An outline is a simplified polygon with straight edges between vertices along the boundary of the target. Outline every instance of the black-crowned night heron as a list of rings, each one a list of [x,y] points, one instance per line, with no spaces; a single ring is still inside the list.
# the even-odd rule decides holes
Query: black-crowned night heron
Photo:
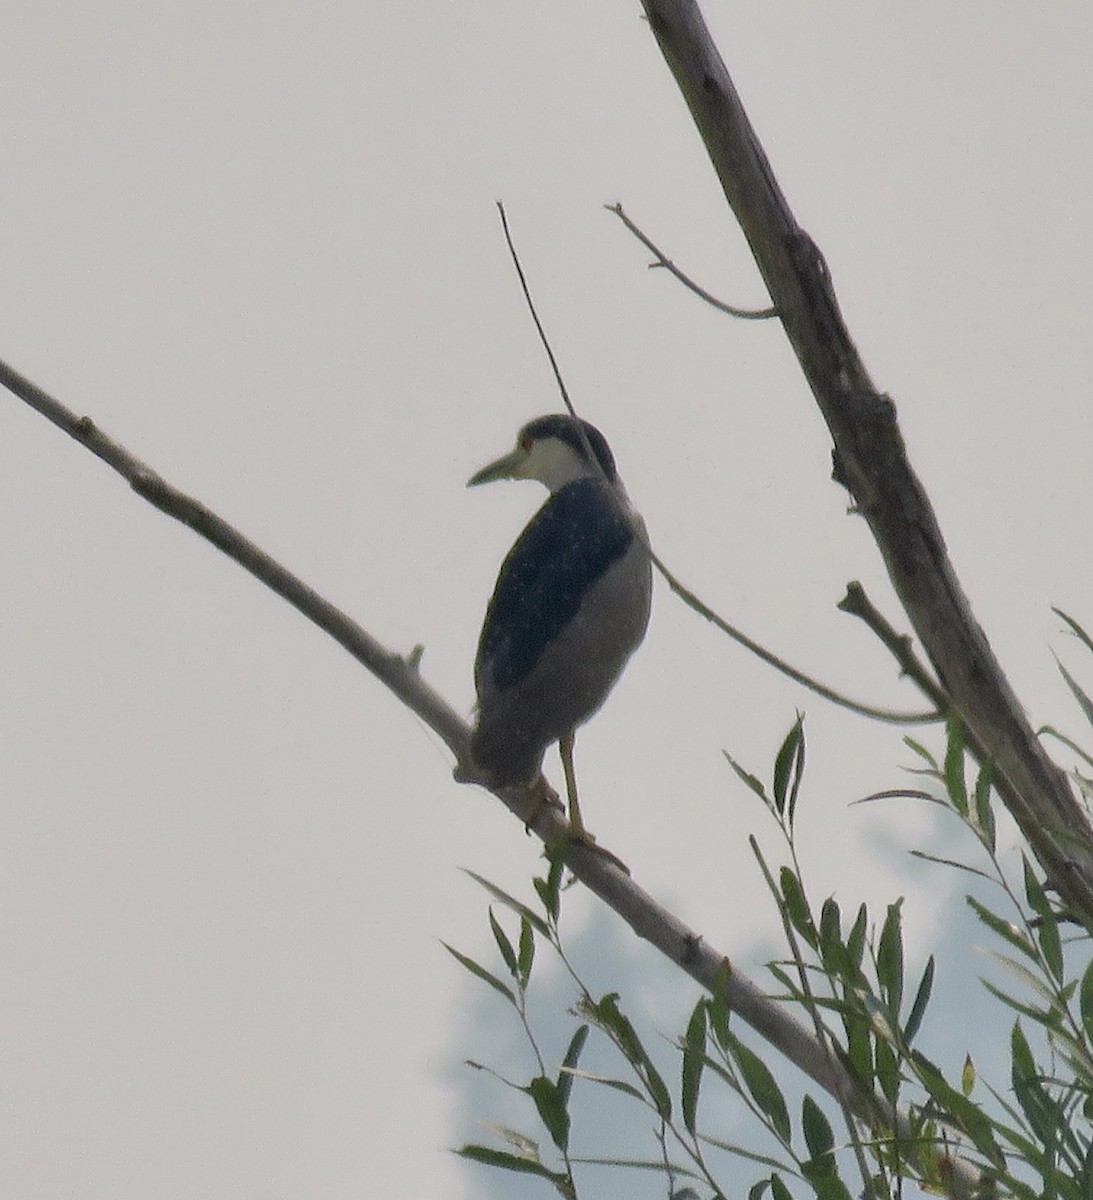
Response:
[[[538,776],[547,747],[558,741],[569,801],[569,820],[573,835],[588,840],[578,802],[573,763],[574,732],[600,708],[645,633],[650,613],[652,575],[643,522],[630,504],[604,436],[589,423],[563,414],[537,418],[520,429],[515,450],[474,474],[467,486],[503,479],[532,479],[543,483],[551,493],[506,556],[484,619],[474,668],[478,705],[470,752],[477,767],[494,787],[531,784]]]

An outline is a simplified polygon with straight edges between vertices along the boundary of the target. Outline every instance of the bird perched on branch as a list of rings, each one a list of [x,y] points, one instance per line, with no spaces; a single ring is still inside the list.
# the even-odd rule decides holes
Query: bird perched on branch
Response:
[[[538,777],[547,747],[558,741],[568,796],[572,835],[589,841],[580,812],[573,763],[574,732],[600,708],[645,633],[650,613],[652,574],[644,524],[630,504],[605,438],[591,423],[566,415],[545,415],[521,428],[513,451],[475,473],[468,487],[502,479],[532,479],[543,483],[551,493],[505,557],[484,621],[475,662],[477,717],[470,748],[474,763],[494,787],[530,784]]]

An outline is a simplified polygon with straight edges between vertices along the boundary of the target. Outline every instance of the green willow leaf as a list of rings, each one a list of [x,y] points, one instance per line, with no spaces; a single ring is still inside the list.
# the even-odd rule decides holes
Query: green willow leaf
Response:
[[[568,1175],[551,1170],[539,1162],[507,1152],[479,1145],[467,1144],[457,1150],[458,1155],[471,1161],[520,1173],[535,1175],[549,1180],[561,1189],[568,1185]]]
[[[790,1141],[792,1134],[788,1111],[784,1097],[770,1070],[758,1055],[736,1037],[730,1033],[730,1052],[748,1091],[758,1107],[767,1117],[778,1136],[787,1145]]]
[[[511,1003],[515,1004],[515,997],[513,992],[499,979],[480,965],[445,942],[441,942],[445,949],[472,974],[493,988],[506,998]]]
[[[494,915],[491,907],[488,912],[489,922],[492,934],[507,968],[512,976],[519,982],[520,976],[516,954],[510,941]]]
[[[547,850],[550,866],[545,878],[534,877],[533,885],[550,921],[556,923],[560,910],[560,901],[561,883],[564,871],[563,847],[558,847],[553,851]]]
[[[522,917],[518,957],[517,961],[519,981],[522,987],[526,987],[529,981],[534,960],[535,948],[534,932],[531,924],[527,919]]]
[[[904,1041],[910,1045],[917,1033],[929,1002],[931,994],[935,972],[935,958],[931,955],[928,959],[913,1001],[911,1010],[903,1030]]]
[[[964,766],[964,734],[963,727],[958,717],[952,715],[947,722],[947,742],[943,774],[943,780],[950,800],[956,810],[964,817],[968,816],[969,805]]]
[[[826,1116],[810,1095],[806,1094],[802,1106],[802,1127],[807,1147],[812,1158],[819,1159],[830,1154],[834,1146],[834,1139],[831,1127]]]
[[[576,1067],[590,1031],[588,1024],[581,1024],[575,1032],[568,1046],[556,1084],[564,1104],[568,1105],[568,1101],[574,1076],[573,1072]]]
[[[1034,962],[1036,958],[1035,948],[1020,928],[1014,924],[996,915],[972,896],[968,895],[964,898],[982,923]]]
[[[544,1076],[538,1076],[530,1081],[525,1090],[531,1097],[544,1125],[558,1149],[564,1153],[568,1148],[570,1121],[565,1100],[557,1083]]]
[[[902,1003],[904,980],[904,970],[901,920],[902,898],[889,906],[879,942],[877,954],[877,969],[878,981],[888,1004],[893,1022],[898,1022],[899,1014]]]
[[[707,1034],[707,1002],[701,999],[694,1009],[685,1034],[681,1076],[681,1104],[684,1123],[688,1131],[694,1135],[696,1129],[698,1104],[702,1076],[706,1058]]]
[[[798,714],[797,719],[776,755],[772,786],[774,807],[779,816],[786,818],[788,824],[792,827],[798,793],[803,776],[805,748],[802,714]]]
[[[787,866],[782,866],[779,875],[779,883],[786,914],[793,926],[812,949],[818,948],[818,936],[803,889],[795,873]]]
[[[526,905],[516,899],[506,892],[475,872],[464,870],[466,874],[497,900],[521,917],[527,918],[538,932],[544,936],[549,936],[549,927],[543,919]]]
[[[672,1108],[669,1092],[631,1023],[618,1007],[618,993],[609,993],[583,1010],[609,1034],[645,1084],[650,1098],[658,1114],[666,1120],[670,1119]]]

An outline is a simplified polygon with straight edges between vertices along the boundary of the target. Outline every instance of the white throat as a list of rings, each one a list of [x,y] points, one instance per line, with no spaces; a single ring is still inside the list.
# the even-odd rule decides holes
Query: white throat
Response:
[[[537,480],[545,485],[551,493],[579,479],[600,475],[599,464],[591,465],[565,442],[553,437],[534,442],[519,470],[520,477]]]

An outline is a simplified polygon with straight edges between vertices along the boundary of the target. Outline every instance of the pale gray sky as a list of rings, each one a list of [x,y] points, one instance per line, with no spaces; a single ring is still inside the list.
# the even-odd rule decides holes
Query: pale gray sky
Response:
[[[866,698],[917,707],[865,633],[833,607],[855,577],[895,616],[874,548],[829,477],[829,442],[779,328],[718,317],[661,274],[600,205],[617,200],[701,282],[736,304],[765,302],[756,274],[637,6],[620,3],[222,4],[35,3],[9,3],[0,58],[0,354],[248,533],[395,649],[424,643],[426,677],[468,711],[474,642],[499,559],[540,498],[530,485],[463,491],[469,473],[508,447],[519,424],[558,403],[513,280],[492,203],[502,197],[576,404],[608,437],[664,559],[729,618],[810,672]],[[489,957],[483,902],[459,865],[523,891],[536,847],[488,796],[452,784],[446,752],[341,651],[229,562],[131,495],[117,477],[15,400],[0,398],[0,558],[7,566],[0,629],[0,1047],[0,1194],[20,1199],[337,1200],[354,1195],[482,1195],[482,1177],[446,1154],[470,1122],[451,1081],[478,994],[437,940]],[[706,12],[790,201],[827,256],[853,333],[880,386],[889,391],[977,612],[1035,719],[1081,732],[1051,658],[1052,646],[1085,669],[1048,609],[1056,603],[1093,623],[1093,565],[1086,550],[1093,360],[1089,323],[1093,13],[1087,3],[718,3]],[[798,707],[808,711],[810,778],[800,825],[816,893],[882,904],[907,893],[910,950],[921,957],[963,884],[908,861],[904,848],[941,838],[923,811],[847,803],[900,780],[900,733],[868,728],[780,680],[659,591],[647,644],[577,750],[587,820],[648,888],[756,973],[773,924],[745,835],[770,830],[723,763],[722,748],[764,774]],[[682,1020],[661,997],[666,1033]]]

